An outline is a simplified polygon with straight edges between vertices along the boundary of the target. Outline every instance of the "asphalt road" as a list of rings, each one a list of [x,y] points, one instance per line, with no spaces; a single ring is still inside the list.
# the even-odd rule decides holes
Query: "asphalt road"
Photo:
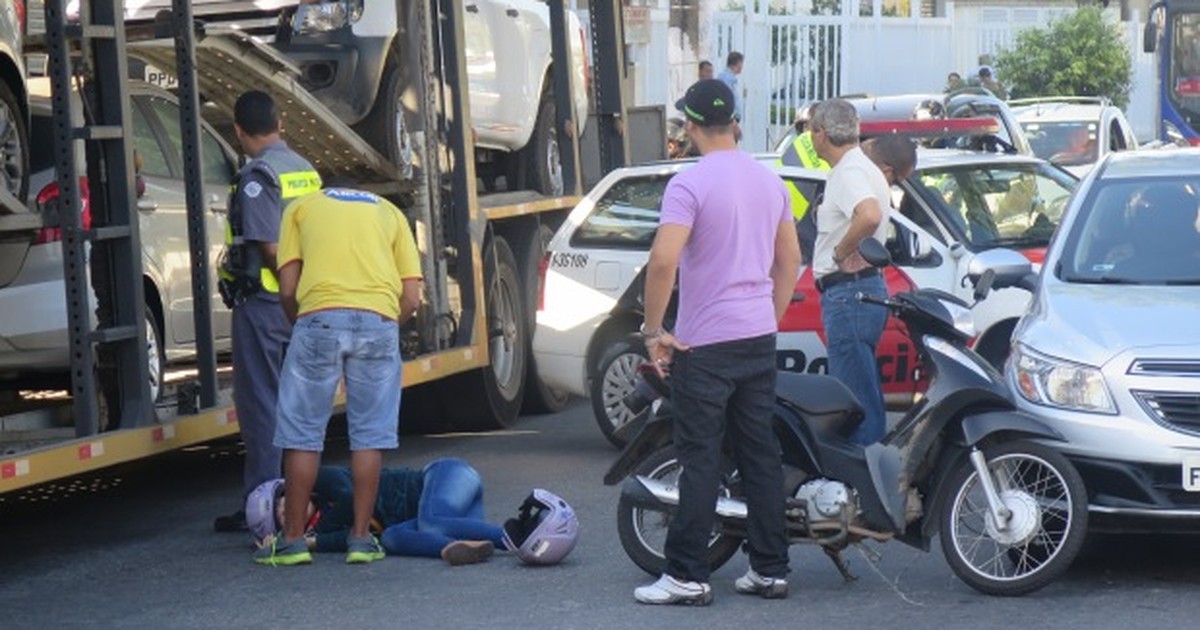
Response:
[[[532,486],[543,486],[565,497],[577,510],[583,526],[581,543],[562,566],[529,568],[503,553],[486,564],[452,568],[437,560],[393,557],[368,566],[345,566],[340,555],[317,556],[313,566],[276,568],[253,565],[248,537],[210,532],[212,516],[232,509],[241,469],[235,446],[224,445],[175,454],[55,488],[0,498],[0,628],[68,627],[205,628],[213,627],[496,628],[791,628],[887,626],[902,628],[1193,628],[1200,615],[1200,538],[1155,535],[1095,537],[1066,578],[1033,595],[1014,600],[979,595],[955,579],[937,547],[929,555],[896,543],[874,546],[883,556],[876,567],[857,551],[848,556],[860,580],[847,585],[816,548],[793,547],[790,600],[768,601],[736,595],[731,583],[747,566],[742,554],[713,575],[716,602],[707,609],[645,607],[634,603],[631,589],[651,579],[629,561],[619,545],[614,518],[618,489],[603,486],[599,479],[616,453],[598,433],[586,402],[580,401],[561,414],[523,419],[512,431],[490,434],[405,438],[399,451],[385,456],[387,466],[419,466],[437,456],[462,456],[480,470],[485,480],[488,517],[499,522],[511,515]],[[343,437],[331,439],[325,461],[344,464],[348,458]]]

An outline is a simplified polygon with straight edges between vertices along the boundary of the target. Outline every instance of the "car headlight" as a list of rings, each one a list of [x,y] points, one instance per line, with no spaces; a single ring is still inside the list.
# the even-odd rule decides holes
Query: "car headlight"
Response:
[[[947,309],[952,319],[954,327],[957,331],[969,338],[976,337],[973,314],[971,310],[953,302],[943,300],[939,300],[943,307]]]
[[[1017,343],[1012,360],[1012,368],[1015,374],[1018,393],[1032,403],[1079,411],[1116,414],[1115,406],[1105,384],[1102,373],[1095,367],[1069,362],[1036,353]]]
[[[295,33],[310,33],[334,31],[356,22],[361,18],[363,10],[364,0],[342,0],[340,1],[329,1],[307,4],[300,4],[293,20],[293,28]]]

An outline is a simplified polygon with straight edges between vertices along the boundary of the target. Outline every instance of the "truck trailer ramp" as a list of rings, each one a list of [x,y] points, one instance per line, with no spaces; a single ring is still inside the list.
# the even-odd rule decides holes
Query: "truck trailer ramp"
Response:
[[[382,193],[410,190],[418,185],[411,179],[411,168],[403,169],[394,165],[301,85],[299,68],[275,49],[236,29],[213,27],[197,35],[195,47],[195,70],[198,89],[207,103],[202,108],[202,115],[236,146],[237,142],[233,134],[233,109],[239,95],[250,90],[261,90],[273,96],[280,113],[285,138],[291,148],[311,162],[326,177],[340,176],[350,178],[365,188]],[[173,75],[177,66],[174,41],[167,38],[128,42],[128,54]]]

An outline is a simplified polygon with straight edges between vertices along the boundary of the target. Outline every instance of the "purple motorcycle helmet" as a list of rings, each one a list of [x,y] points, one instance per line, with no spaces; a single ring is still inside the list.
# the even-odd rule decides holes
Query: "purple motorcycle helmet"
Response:
[[[578,541],[579,523],[574,511],[567,502],[551,492],[539,488],[532,491],[519,508],[518,516],[507,520],[503,525],[505,547],[525,563],[531,565],[547,565],[561,562],[572,550]]]
[[[280,478],[262,483],[248,496],[245,507],[245,512],[247,525],[255,540],[260,542],[279,531],[280,526],[276,518],[275,507],[279,499],[283,496],[284,488],[284,479]]]

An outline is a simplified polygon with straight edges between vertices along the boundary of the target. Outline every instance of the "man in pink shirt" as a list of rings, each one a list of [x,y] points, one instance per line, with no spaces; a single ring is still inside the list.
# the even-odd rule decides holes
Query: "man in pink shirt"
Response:
[[[780,447],[771,425],[776,375],[775,335],[797,279],[800,255],[787,189],[777,176],[736,147],[733,92],[719,79],[694,83],[681,102],[688,134],[703,157],[695,166],[676,175],[665,190],[658,230],[647,267],[643,334],[649,355],[660,371],[672,371],[672,402],[676,415],[674,441],[682,467],[679,508],[671,521],[665,546],[668,570],[656,583],[635,589],[636,600],[648,604],[708,604],[712,601],[707,546],[714,522],[723,442],[727,426],[749,509],[748,538],[751,569],[734,583],[739,592],[770,598],[787,597],[788,557]],[[661,326],[677,271],[679,275],[678,329],[672,334]]]

